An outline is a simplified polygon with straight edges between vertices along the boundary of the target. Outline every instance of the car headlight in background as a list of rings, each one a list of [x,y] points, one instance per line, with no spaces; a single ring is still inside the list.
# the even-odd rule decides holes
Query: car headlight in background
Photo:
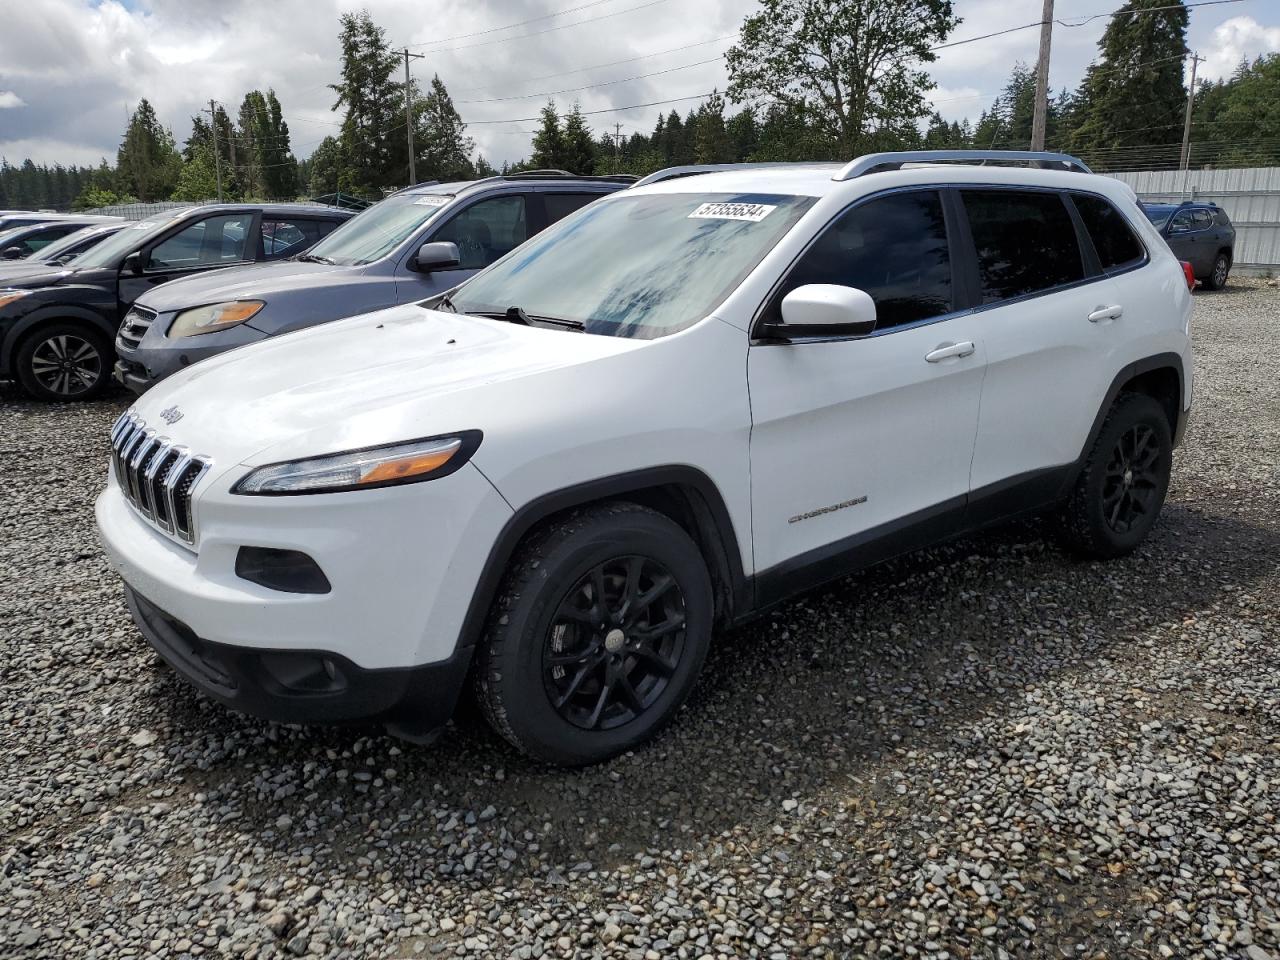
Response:
[[[27,295],[32,291],[23,289],[13,289],[0,289],[0,307],[3,307]]]
[[[253,317],[265,306],[264,302],[255,300],[240,300],[207,305],[187,310],[178,314],[170,326],[168,333],[169,338],[181,338],[224,330],[242,323]]]
[[[465,431],[455,435],[418,440],[268,465],[254,469],[234,486],[232,493],[252,495],[291,495],[358,490],[429,480],[445,476],[462,467],[471,457],[481,440],[480,431]]]

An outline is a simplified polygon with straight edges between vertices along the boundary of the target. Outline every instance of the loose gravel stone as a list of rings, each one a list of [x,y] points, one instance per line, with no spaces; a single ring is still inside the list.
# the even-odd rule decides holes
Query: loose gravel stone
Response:
[[[364,728],[293,728],[237,716],[195,694],[152,654],[133,627],[92,532],[92,502],[104,479],[107,430],[128,398],[44,407],[0,386],[0,957],[25,958],[242,957],[248,960],[447,957],[790,958],[801,957],[1280,958],[1280,362],[1275,355],[1280,289],[1235,278],[1225,292],[1196,294],[1197,403],[1161,524],[1135,556],[1109,564],[1080,564],[1053,545],[1042,522],[1019,524],[886,565],[786,604],[758,622],[718,638],[695,697],[657,742],[596,768],[568,773],[526,763],[466,717],[431,748],[417,748]]]

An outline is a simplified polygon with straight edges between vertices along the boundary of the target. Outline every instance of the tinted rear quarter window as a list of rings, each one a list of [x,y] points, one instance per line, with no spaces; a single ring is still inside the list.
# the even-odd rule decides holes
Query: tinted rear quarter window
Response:
[[[1084,268],[1073,222],[1061,197],[1056,193],[1015,190],[961,191],[978,259],[982,300],[984,304],[1031,294],[1084,279]]]
[[[806,252],[788,278],[775,303],[791,290],[806,284],[834,284],[858,288],[869,294],[877,305],[877,331],[942,315],[952,311],[952,276],[945,221],[940,196],[932,191],[889,195],[860,204],[838,217]]]
[[[603,195],[596,193],[543,193],[547,220],[548,224],[556,222]]]
[[[1141,261],[1144,255],[1144,249],[1121,213],[1108,201],[1102,198],[1083,194],[1074,194],[1073,199],[1086,229],[1093,243],[1102,268],[1108,270],[1124,267]]]

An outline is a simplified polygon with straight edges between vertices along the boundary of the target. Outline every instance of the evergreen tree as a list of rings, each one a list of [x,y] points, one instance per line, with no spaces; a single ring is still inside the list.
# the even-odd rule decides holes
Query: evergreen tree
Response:
[[[566,158],[566,148],[564,136],[556,106],[554,101],[550,101],[541,109],[539,130],[534,134],[532,144],[533,152],[529,161],[535,169],[563,169]]]
[[[443,82],[435,75],[432,81],[430,91],[415,107],[416,121],[415,132],[416,172],[420,180],[435,179],[442,181],[469,179],[477,174],[470,158],[474,147],[474,140],[466,135],[466,128]]]
[[[740,162],[749,160],[754,156],[759,144],[760,134],[754,110],[748,107],[731,117],[726,124],[734,160]]]
[[[345,192],[369,194],[406,179],[407,151],[403,111],[403,86],[393,80],[399,61],[389,46],[382,28],[375,24],[367,11],[347,13],[340,18],[340,38],[342,66],[340,83],[330,85],[337,95],[333,109],[345,108],[345,112],[340,141],[342,148],[342,166],[339,173],[340,188]]]
[[[342,154],[342,146],[339,140],[332,136],[328,136],[317,146],[310,159],[310,178],[308,182],[309,192],[314,196],[321,196],[339,192],[341,179],[344,166]]]
[[[1183,3],[1170,4],[1169,0],[1129,0],[1112,17],[1099,43],[1099,60],[1089,67],[1076,98],[1074,113],[1076,124],[1068,139],[1070,149],[1087,156],[1095,151],[1151,144],[1177,144],[1181,137],[1181,122],[1187,96],[1183,81],[1188,13]]]
[[[591,132],[581,112],[580,105],[575,101],[572,110],[566,118],[563,130],[564,153],[561,168],[580,175],[591,175],[595,169],[595,147]]]
[[[176,184],[181,168],[181,158],[175,147],[172,134],[161,126],[149,101],[143,98],[132,115],[117,155],[117,164],[121,184],[126,192],[135,194],[143,203],[166,199]]]
[[[695,163],[726,163],[735,159],[732,143],[726,128],[724,113],[724,97],[714,90],[698,111],[695,135]]]

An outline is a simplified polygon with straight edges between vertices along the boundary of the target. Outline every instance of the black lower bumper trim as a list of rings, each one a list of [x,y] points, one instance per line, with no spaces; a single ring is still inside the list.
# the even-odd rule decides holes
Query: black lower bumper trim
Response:
[[[426,740],[449,720],[455,708],[469,667],[471,649],[459,649],[447,660],[412,668],[366,669],[333,652],[247,648],[211,642],[199,638],[190,628],[125,585],[126,603],[139,630],[162,658],[197,689],[234,710],[265,719],[304,724],[323,724],[364,721],[379,722],[408,739]]]

